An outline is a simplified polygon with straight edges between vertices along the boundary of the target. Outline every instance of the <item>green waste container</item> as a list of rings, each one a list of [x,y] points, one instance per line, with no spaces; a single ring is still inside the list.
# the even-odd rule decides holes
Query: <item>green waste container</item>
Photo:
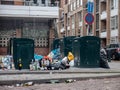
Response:
[[[80,65],[80,42],[79,41],[80,37],[78,37],[74,39],[72,45],[73,43],[72,47],[73,45],[73,51],[72,51],[75,58],[74,61],[74,65],[75,67],[79,67]]]
[[[32,60],[33,58],[34,60],[34,40],[25,38],[12,38],[10,41],[10,49],[11,47],[10,51],[13,56],[15,67],[17,70],[18,68],[18,60],[21,59],[22,67],[22,69],[29,69],[29,66]]]
[[[60,40],[60,50],[62,57],[64,57],[68,55],[68,52],[72,52],[72,47],[73,49],[72,45],[73,41],[76,36],[67,36],[69,37],[64,37],[64,38]]]
[[[78,67],[99,67],[100,57],[100,38],[95,36],[85,36],[83,37],[75,38],[73,42],[73,53],[75,57],[75,61],[73,62],[75,62],[75,66]]]
[[[60,39],[58,38],[54,40],[53,41],[53,45],[52,50],[56,49],[60,47]]]

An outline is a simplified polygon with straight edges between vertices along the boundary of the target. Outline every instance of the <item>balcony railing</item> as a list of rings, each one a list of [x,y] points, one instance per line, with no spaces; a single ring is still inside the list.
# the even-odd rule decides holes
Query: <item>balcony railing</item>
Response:
[[[33,0],[0,0],[0,5],[18,5],[22,6],[20,5],[25,6],[37,6],[50,7],[58,7],[59,5],[59,1],[53,2],[49,2],[51,1],[47,2],[49,1],[47,0],[46,1],[45,3],[41,3],[39,0],[35,0],[38,2],[36,2]]]
[[[101,20],[103,20],[107,18],[107,12],[106,11],[102,11],[101,16]]]
[[[102,32],[106,32],[106,28],[104,28],[100,31]]]
[[[106,0],[100,0],[100,2],[106,2]]]

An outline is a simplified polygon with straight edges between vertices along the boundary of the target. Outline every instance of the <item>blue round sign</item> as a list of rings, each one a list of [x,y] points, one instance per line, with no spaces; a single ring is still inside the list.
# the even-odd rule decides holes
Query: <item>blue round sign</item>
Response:
[[[86,23],[91,25],[92,24],[94,20],[94,16],[90,13],[87,13],[85,17],[85,19]]]

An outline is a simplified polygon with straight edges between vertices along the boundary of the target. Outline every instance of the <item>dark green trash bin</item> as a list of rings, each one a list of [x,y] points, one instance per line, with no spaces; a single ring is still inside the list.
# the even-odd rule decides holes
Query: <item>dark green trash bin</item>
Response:
[[[18,60],[21,59],[22,67],[22,69],[29,69],[30,62],[31,62],[33,58],[34,60],[34,40],[25,38],[14,38],[10,40],[10,44],[11,50],[10,51],[13,56],[14,61],[15,65],[15,68],[18,69]]]
[[[73,44],[73,53],[75,57],[75,66],[78,67],[99,67],[100,57],[100,38],[93,36],[85,36],[83,37],[75,38]]]
[[[72,52],[72,47],[73,49],[72,45],[73,39],[74,41],[75,36],[67,36],[69,37],[64,37],[64,38],[60,40],[60,50],[62,57],[64,57],[68,55],[68,52]]]
[[[54,40],[53,41],[53,45],[52,50],[56,49],[60,47],[60,39],[58,38]]]

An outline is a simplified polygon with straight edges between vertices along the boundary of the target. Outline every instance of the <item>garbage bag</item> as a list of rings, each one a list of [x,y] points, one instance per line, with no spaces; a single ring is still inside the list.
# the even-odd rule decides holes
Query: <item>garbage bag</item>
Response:
[[[108,68],[109,69],[110,68],[107,61],[106,61],[102,59],[100,61],[100,67],[104,68]]]
[[[68,59],[69,61],[74,60],[74,56],[70,51],[68,54]]]
[[[109,69],[110,68],[107,61],[109,61],[107,59],[107,55],[104,49],[101,49],[100,52],[100,67],[104,68],[108,68]]]
[[[52,66],[54,69],[55,70],[59,70],[60,66],[60,62],[55,62],[57,63],[53,63]]]
[[[70,67],[73,67],[74,65],[74,60],[73,60],[69,62]]]
[[[42,60],[43,56],[41,55],[34,54],[34,58],[37,62],[37,60]]]
[[[48,57],[53,58],[54,54],[55,53],[51,52],[48,54]]]
[[[62,69],[66,69],[70,67],[68,58],[66,57],[64,57],[61,61],[60,68]]]
[[[55,59],[60,60],[61,59],[60,56],[61,56],[60,53],[60,49],[58,48],[59,49],[55,49],[51,51],[48,55],[48,57],[49,57],[54,60]]]

